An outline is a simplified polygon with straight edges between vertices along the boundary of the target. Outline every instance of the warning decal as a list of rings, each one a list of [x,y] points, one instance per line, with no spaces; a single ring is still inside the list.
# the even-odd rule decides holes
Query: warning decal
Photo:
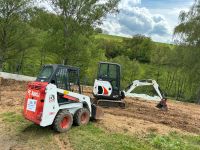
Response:
[[[27,106],[27,110],[34,112],[35,112],[36,108],[37,101],[32,99],[28,99]]]

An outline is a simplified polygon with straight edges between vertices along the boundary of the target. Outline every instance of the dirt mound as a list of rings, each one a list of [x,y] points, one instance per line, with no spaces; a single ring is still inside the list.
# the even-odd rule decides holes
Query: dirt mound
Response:
[[[8,108],[11,107],[22,106],[23,108],[23,103],[25,95],[25,92],[28,82],[22,81],[18,81],[14,80],[2,79],[1,77],[1,81],[0,90],[1,90],[0,95],[1,96],[0,101],[1,99],[0,104],[0,106],[3,106],[3,108],[8,107]]]
[[[2,91],[1,93],[1,97],[0,106],[6,107],[10,108],[8,107],[14,107],[19,106],[23,107],[23,104],[25,96],[25,92],[23,91]]]
[[[145,101],[130,99],[125,99],[128,104],[128,108],[124,109],[117,109],[119,108],[111,109],[104,109],[105,112],[112,115],[117,116],[119,116],[127,118],[134,118],[147,121],[152,123],[164,125],[169,127],[179,129],[183,131],[199,134],[200,132],[200,121],[199,123],[200,117],[200,106],[197,105],[180,103],[168,102],[169,109],[166,113],[166,111],[162,111],[156,108],[155,107],[156,103],[154,102]]]
[[[1,90],[6,91],[22,91],[26,90],[26,89],[28,82],[24,81],[18,81],[14,80],[6,79],[1,78],[1,82],[0,86]]]
[[[121,133],[136,134],[140,136],[142,135],[146,135],[146,134],[151,132],[152,133],[167,134],[171,132],[186,133],[188,132],[183,132],[182,130],[175,128],[173,128],[163,124],[155,123],[141,119],[130,117],[113,115],[109,113],[105,113],[103,120],[101,120],[98,124],[99,126],[104,128],[109,131],[112,131]]]
[[[125,130],[130,130],[136,132],[141,131],[154,130],[160,133],[165,133],[173,130],[174,131],[180,131],[193,133],[198,134],[200,134],[200,105],[195,105],[195,104],[179,102],[171,101],[170,100],[167,102],[169,109],[168,111],[162,111],[158,109],[155,107],[158,102],[142,100],[131,98],[126,98],[125,100],[128,108],[124,109],[115,108],[109,109],[104,109],[105,114],[105,118],[104,121],[106,122],[101,122],[101,124],[104,124],[106,128],[114,129],[119,130],[124,130],[123,128],[127,128]],[[84,88],[84,91],[87,95],[92,96],[92,92],[91,94],[92,88],[90,87],[86,87],[88,88]],[[131,120],[136,123],[131,125],[129,125]],[[120,127],[119,127],[120,123],[124,125]],[[134,126],[134,124],[136,125],[133,130],[132,125]],[[115,125],[118,126],[118,128],[114,127]],[[109,127],[109,124],[111,124],[111,127]]]

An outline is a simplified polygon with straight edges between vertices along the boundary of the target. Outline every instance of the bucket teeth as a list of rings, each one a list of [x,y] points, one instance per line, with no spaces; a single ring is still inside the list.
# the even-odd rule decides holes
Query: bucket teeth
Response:
[[[167,111],[168,109],[166,102],[167,101],[163,102],[165,101],[163,101],[159,102],[156,106],[158,108],[162,110]]]

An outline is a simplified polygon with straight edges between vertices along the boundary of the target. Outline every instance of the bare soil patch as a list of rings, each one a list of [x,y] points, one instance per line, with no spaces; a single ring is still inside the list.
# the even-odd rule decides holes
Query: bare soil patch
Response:
[[[200,134],[200,106],[194,104],[170,101],[168,101],[168,105],[169,109],[167,112],[159,110],[155,106],[157,102],[148,101],[129,98],[126,98],[125,100],[127,104],[127,109],[113,108],[109,108],[107,109],[103,108],[105,115],[103,119],[96,124],[96,125],[104,128],[109,131],[117,132],[121,132],[125,133],[142,135],[151,132],[162,134],[166,134],[174,131],[183,133],[188,134],[188,133],[193,134]],[[12,111],[19,112],[23,110],[23,105],[27,83],[25,82],[3,81],[3,85],[1,85],[2,92],[1,93],[2,95],[0,103],[0,112],[6,112],[12,110]],[[82,90],[87,96],[92,96],[92,87],[87,87]],[[0,143],[4,142],[2,136],[0,136]],[[61,149],[66,148],[61,146],[63,142],[58,145]],[[55,141],[60,139],[55,134]],[[0,130],[1,134],[4,130]],[[1,135],[7,135],[6,134]]]

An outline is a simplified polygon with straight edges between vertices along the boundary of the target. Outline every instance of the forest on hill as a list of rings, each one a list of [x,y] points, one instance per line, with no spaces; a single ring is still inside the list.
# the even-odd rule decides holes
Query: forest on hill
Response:
[[[134,80],[139,79],[155,79],[168,96],[178,100],[193,102],[198,102],[200,98],[200,29],[200,1],[196,0],[191,8],[188,12],[180,11],[179,24],[174,30],[174,44],[156,43],[150,37],[146,37],[142,35],[133,35],[132,38],[127,38],[107,35],[103,34],[99,26],[106,15],[110,13],[118,13],[117,5],[120,0],[111,0],[106,3],[98,3],[98,0],[75,0],[71,1],[61,0],[49,0],[49,5],[53,8],[53,12],[47,10],[38,6],[35,1],[27,0],[0,0],[0,66],[1,70],[6,72],[23,74],[33,76],[37,75],[42,65],[47,64],[62,64],[80,67],[81,71],[81,81],[85,84],[92,85],[97,73],[97,65],[99,61],[105,61],[119,63],[122,67],[122,89],[124,88]],[[150,93],[152,89],[144,89]]]

